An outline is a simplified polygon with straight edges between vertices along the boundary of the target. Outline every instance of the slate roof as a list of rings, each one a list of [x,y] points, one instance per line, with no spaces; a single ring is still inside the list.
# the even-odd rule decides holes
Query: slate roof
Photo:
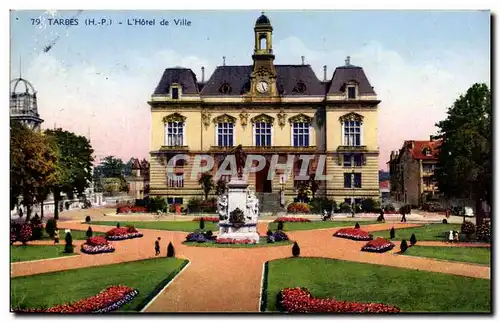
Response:
[[[376,94],[369,82],[362,68],[350,65],[337,67],[333,75],[332,80],[326,82],[319,80],[310,65],[275,65],[277,76],[277,87],[280,95],[309,95],[322,96],[326,94],[342,94],[344,90],[344,85],[350,81],[356,81],[358,84],[358,90],[359,94]],[[182,85],[182,94],[199,94],[202,96],[217,96],[224,95],[237,96],[242,95],[250,90],[250,77],[253,67],[252,65],[242,65],[238,66],[218,66],[208,80],[204,83],[198,82],[196,76],[192,70],[185,68],[169,68],[165,70],[159,83],[153,94],[169,94],[169,90],[172,83],[178,83]],[[224,84],[228,84],[231,89],[229,93],[222,93],[221,89]],[[301,92],[301,87],[306,90]],[[305,87],[298,84],[303,83]]]
[[[262,14],[256,21],[256,25],[263,24],[270,24],[270,20],[269,19],[266,15]]]
[[[198,85],[196,80],[196,76],[192,70],[187,68],[176,67],[174,68],[167,68],[164,72],[160,81],[153,94],[169,94],[170,87],[172,83],[178,83],[181,85],[183,94],[199,94]]]
[[[328,93],[333,95],[338,94],[343,94],[345,84],[350,81],[355,81],[358,85],[358,94],[369,94],[374,95],[376,94],[373,88],[369,82],[362,68],[357,66],[349,65],[343,66],[337,67],[332,78],[331,86],[330,87]]]

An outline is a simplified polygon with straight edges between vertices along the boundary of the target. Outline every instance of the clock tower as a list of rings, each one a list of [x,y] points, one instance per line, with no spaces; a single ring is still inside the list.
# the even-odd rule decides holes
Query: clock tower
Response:
[[[251,80],[251,95],[255,97],[262,97],[277,96],[276,78],[277,76],[274,64],[274,59],[275,57],[272,50],[272,33],[273,29],[270,22],[269,18],[263,14],[257,19],[254,29],[255,39],[254,54],[252,55],[253,63],[253,69],[250,76]]]

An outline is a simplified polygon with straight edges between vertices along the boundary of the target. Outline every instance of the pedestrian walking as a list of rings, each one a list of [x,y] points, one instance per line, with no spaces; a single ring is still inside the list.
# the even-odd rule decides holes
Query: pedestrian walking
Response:
[[[54,234],[54,245],[57,244],[59,244],[59,231],[56,227]]]
[[[161,255],[160,254],[160,243],[161,237],[158,237],[156,241],[155,242],[155,256]]]

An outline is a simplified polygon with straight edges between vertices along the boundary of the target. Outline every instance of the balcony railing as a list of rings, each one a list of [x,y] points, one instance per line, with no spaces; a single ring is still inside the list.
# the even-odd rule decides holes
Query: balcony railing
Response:
[[[367,151],[367,146],[365,145],[356,146],[352,146],[340,145],[342,146],[338,146],[337,151],[340,152],[353,152],[358,151],[360,152]]]
[[[316,152],[316,146],[297,147],[293,146],[243,146],[243,150],[246,152],[269,152],[267,153],[276,152]],[[233,151],[236,147],[216,146],[211,146],[210,151],[213,152],[229,152]]]
[[[184,187],[184,180],[183,176],[179,177],[169,177],[167,180],[167,186],[170,188],[179,188]]]
[[[162,146],[160,149],[160,151],[188,151],[189,149],[189,147],[187,146]]]

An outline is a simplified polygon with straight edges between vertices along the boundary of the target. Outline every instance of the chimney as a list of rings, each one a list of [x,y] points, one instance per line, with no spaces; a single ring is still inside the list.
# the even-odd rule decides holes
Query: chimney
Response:
[[[347,56],[345,62],[346,66],[350,66],[351,65],[350,62],[350,56]]]
[[[205,74],[205,69],[203,65],[201,68],[202,74],[202,75],[201,79],[202,77],[201,82],[203,83],[204,82]]]
[[[391,151],[390,158],[391,162],[393,160],[395,155],[394,151]]]
[[[302,64],[303,66],[305,63],[305,56],[301,56]]]
[[[324,81],[327,81],[327,65],[325,65],[323,66],[324,74]]]
[[[227,65],[226,64],[225,59],[226,61],[226,56],[223,56],[223,66]]]

